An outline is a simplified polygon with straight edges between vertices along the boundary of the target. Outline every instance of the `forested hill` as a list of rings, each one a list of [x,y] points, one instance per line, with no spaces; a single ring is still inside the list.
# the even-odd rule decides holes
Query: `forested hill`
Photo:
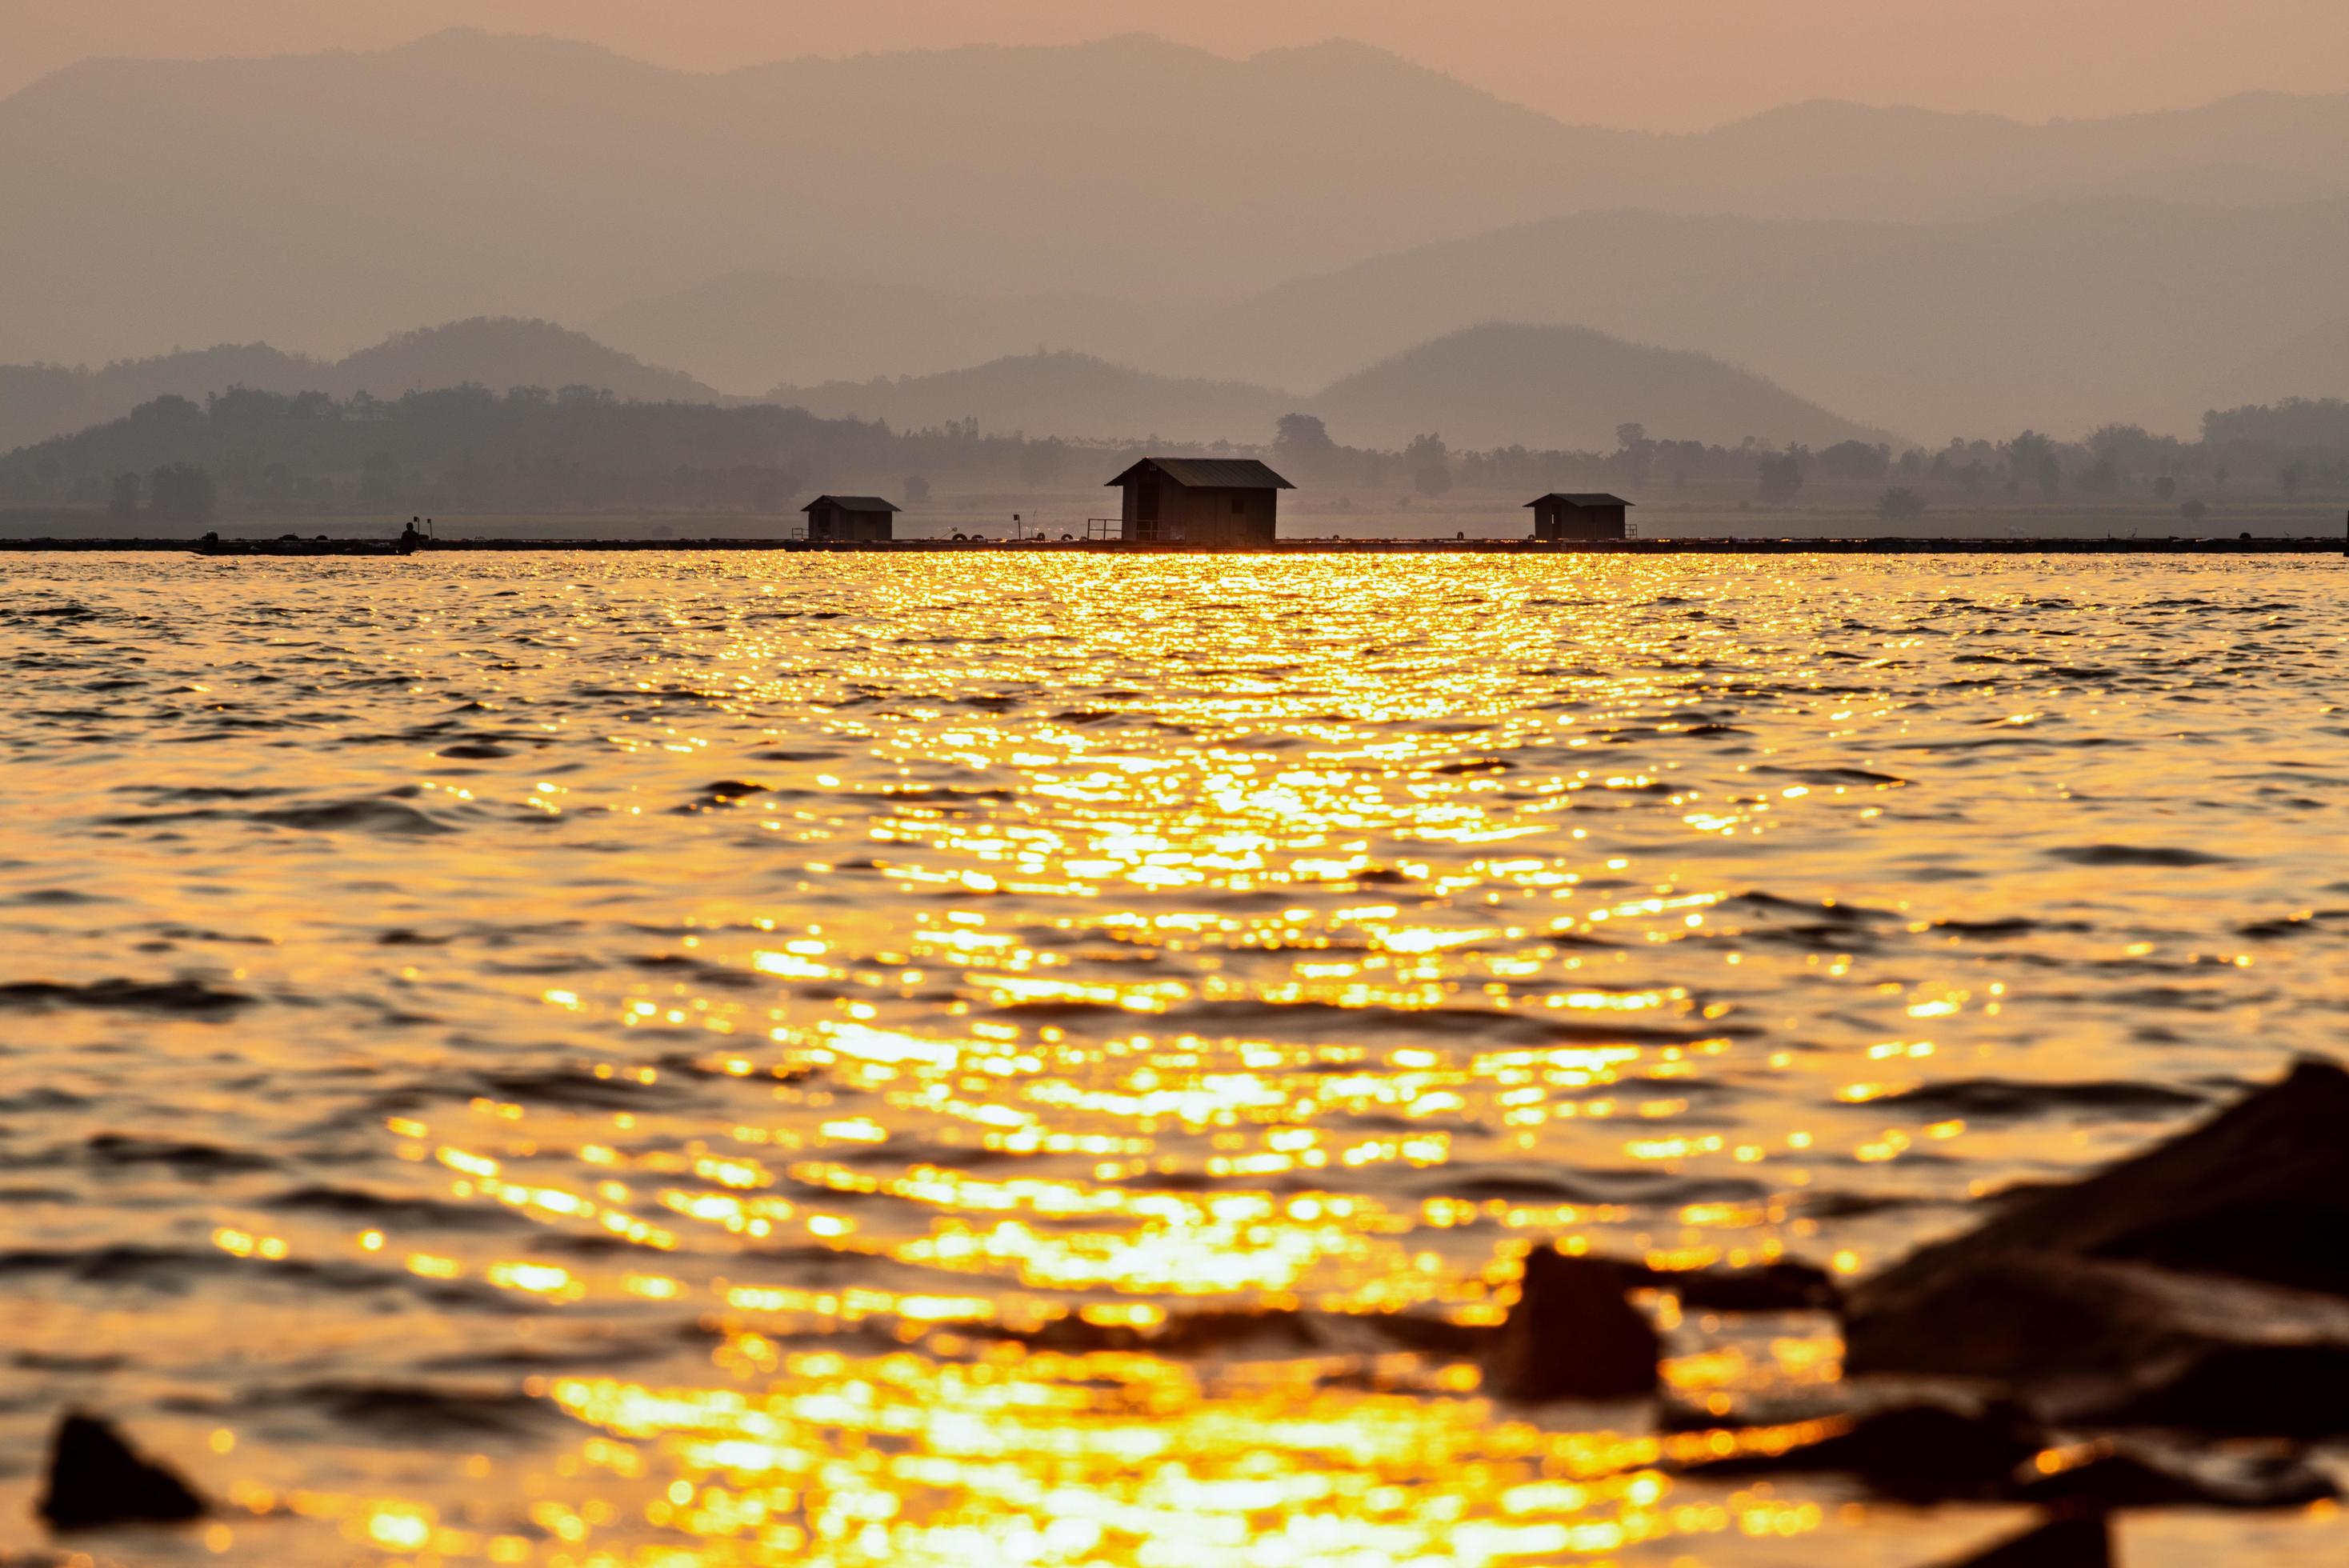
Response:
[[[0,366],[0,452],[113,419],[154,398],[173,395],[192,400],[238,388],[290,394],[314,391],[342,398],[363,393],[380,398],[472,383],[501,390],[515,386],[589,387],[634,401],[723,401],[719,393],[685,375],[652,366],[581,334],[542,320],[505,317],[477,317],[394,335],[336,361],[288,354],[264,343],[227,346],[117,362],[98,369],[42,365]]]
[[[0,505],[87,504],[105,500],[118,478],[184,464],[204,469],[225,502],[259,511],[283,507],[392,509],[436,500],[471,510],[535,511],[602,504],[722,505],[771,510],[800,489],[874,464],[895,465],[923,449],[923,443],[854,419],[828,419],[784,407],[624,402],[599,389],[520,387],[502,395],[472,386],[380,399],[361,393],[341,402],[318,392],[287,395],[237,389],[199,404],[174,396],[156,399],[113,421],[21,449],[0,461]]]

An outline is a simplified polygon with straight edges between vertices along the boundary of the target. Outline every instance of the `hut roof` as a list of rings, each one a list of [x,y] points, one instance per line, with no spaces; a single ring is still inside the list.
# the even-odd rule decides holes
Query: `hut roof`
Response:
[[[1288,489],[1296,488],[1260,460],[1235,459],[1145,458],[1106,483],[1104,489],[1124,485],[1143,468],[1153,468],[1179,486],[1189,488]]]
[[[843,496],[821,495],[800,510],[810,512],[827,507],[852,512],[870,512],[895,513],[902,509],[882,498],[872,496],[846,495]]]
[[[1551,492],[1524,504],[1527,507],[1537,506],[1546,501],[1554,501],[1578,507],[1630,507],[1635,504],[1609,493],[1599,492]]]

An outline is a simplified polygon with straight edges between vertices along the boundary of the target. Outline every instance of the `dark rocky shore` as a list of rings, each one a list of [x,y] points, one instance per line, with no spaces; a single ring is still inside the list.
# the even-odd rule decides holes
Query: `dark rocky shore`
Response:
[[[1710,1434],[1720,1454],[1676,1462],[1681,1474],[1722,1478],[1837,1473],[1899,1502],[2029,1503],[2047,1510],[2048,1522],[1971,1560],[1980,1568],[2080,1567],[2111,1561],[2107,1515],[2130,1508],[2291,1509],[2335,1497],[2335,1483],[2306,1460],[2308,1443],[2349,1433],[2349,1072],[2306,1061],[2185,1135],[2077,1182],[1994,1201],[1992,1218],[1840,1293],[1825,1272],[1792,1262],[1753,1270],[1667,1273],[1633,1262],[1538,1249],[1526,1260],[1518,1299],[1499,1328],[1479,1329],[1405,1315],[1349,1320],[1300,1312],[1206,1314],[1174,1319],[1153,1334],[1062,1322],[1033,1337],[1062,1348],[1147,1348],[1194,1355],[1252,1341],[1335,1351],[1363,1341],[1481,1361],[1486,1393],[1507,1403],[1653,1401],[1661,1389],[1661,1337],[1634,1298],[1645,1290],[1671,1291],[1685,1306],[1723,1313],[1834,1311],[1847,1336],[1846,1377],[1835,1398],[1730,1428],[1705,1413],[1661,1404],[1656,1422],[1667,1433]]]

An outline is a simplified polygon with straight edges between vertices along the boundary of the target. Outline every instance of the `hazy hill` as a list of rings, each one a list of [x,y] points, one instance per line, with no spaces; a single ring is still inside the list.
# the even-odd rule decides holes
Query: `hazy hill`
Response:
[[[1419,433],[1440,432],[1454,446],[1612,450],[1618,425],[1640,421],[1655,435],[1736,447],[1745,437],[1816,445],[1892,438],[1813,405],[1768,381],[1704,356],[1641,346],[1578,327],[1485,325],[1412,348],[1308,396],[1247,383],[1168,377],[1070,352],[1018,356],[935,376],[772,389],[769,398],[826,417],[884,420],[902,431],[975,418],[988,433],[1193,442],[1267,442],[1280,415],[1298,410],[1323,417],[1334,438],[1352,446],[1400,449]]]
[[[707,77],[664,71],[570,43],[458,32],[389,50],[255,60],[84,62],[0,100],[0,357],[71,359],[143,353],[170,341],[253,341],[334,353],[401,323],[498,312],[591,323],[620,301],[657,297],[742,272],[780,271],[1006,298],[1077,291],[1160,302],[1231,298],[1288,275],[1562,213],[1628,206],[1764,218],[1936,218],[2043,189],[2229,181],[2342,182],[2349,167],[2349,98],[2241,98],[2188,113],[2033,127],[1987,119],[1806,104],[1692,137],[1636,135],[1570,127],[1369,48],[1340,42],[1232,60],[1143,37],[1067,47],[983,47],[783,63]],[[1496,314],[1482,300],[1441,330]]]
[[[1657,200],[1632,185],[1618,185],[1619,204],[1684,212],[1713,211],[1766,217],[1843,217],[1917,221],[1952,217],[2033,194],[2095,191],[2168,198],[2268,200],[2281,192],[2323,197],[2349,191],[2349,95],[2309,97],[2261,93],[2240,95],[2191,109],[2031,126],[1991,116],[1828,102],[1793,104],[1697,136],[1665,138],[1653,165],[1639,174],[1664,184],[1670,194]]]
[[[2281,403],[2288,399],[2349,398],[2349,316],[2298,335],[2199,387],[2180,417],[2197,418],[2203,410]]]
[[[1611,450],[1619,424],[1640,422],[1654,436],[1736,448],[1748,436],[1777,444],[1830,445],[1843,440],[1891,441],[1893,438],[1828,412],[1767,380],[1702,355],[1643,346],[1580,327],[1493,324],[1472,327],[1413,348],[1339,381],[1309,400],[1337,439],[1353,445],[1395,449],[1422,432],[1439,432],[1457,446]]]
[[[481,317],[399,334],[348,356],[333,366],[334,385],[327,388],[343,395],[362,390],[379,397],[472,383],[501,391],[517,385],[555,388],[575,385],[591,386],[629,401],[719,401],[719,394],[689,376],[648,366],[585,335],[543,320]]]
[[[169,393],[194,398],[237,385],[282,390],[301,390],[297,383],[324,372],[319,363],[288,356],[262,343],[173,353],[142,360],[117,362],[99,370],[52,365],[0,365],[0,452],[116,418],[141,403]]]
[[[1066,293],[997,299],[870,280],[822,279],[778,273],[752,273],[729,276],[670,294],[629,303],[604,314],[588,328],[597,339],[656,363],[681,366],[730,392],[753,394],[781,380],[804,386],[839,380],[864,380],[882,369],[899,376],[976,364],[1046,346],[1121,355],[1164,332],[1164,323],[1131,303]]]
[[[901,430],[937,427],[975,417],[988,433],[1103,438],[1155,436],[1172,442],[1268,441],[1278,418],[1301,404],[1294,395],[1243,383],[1166,377],[1073,352],[1049,352],[1000,358],[956,372],[856,383],[836,381],[811,387],[777,387],[767,399],[826,417],[880,419]]]
[[[1422,247],[1279,285],[1167,343],[1153,360],[1172,372],[1242,374],[1287,385],[1313,385],[1373,358],[1487,319],[1583,325],[1631,340],[1699,348],[1754,366],[1835,407],[1925,439],[2035,426],[2072,433],[2118,418],[2160,418],[2220,367],[2339,312],[2341,258],[2349,254],[2349,201],[2227,211],[2137,199],[2051,202],[1962,222],[1924,224],[1608,212],[1578,214]]]
[[[334,363],[287,354],[264,344],[222,346],[116,363],[98,370],[47,366],[0,366],[0,452],[116,418],[140,404],[168,394],[197,400],[236,386],[277,393],[322,392],[342,398],[361,392],[381,398],[472,383],[501,391],[518,386],[590,386],[631,401],[719,401],[719,395],[688,377],[651,367],[583,335],[543,321],[480,318],[399,334]]]

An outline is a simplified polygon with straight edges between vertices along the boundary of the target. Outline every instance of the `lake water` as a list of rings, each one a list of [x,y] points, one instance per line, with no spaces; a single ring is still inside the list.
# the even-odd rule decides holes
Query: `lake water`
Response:
[[[1790,1256],[1862,1273],[1966,1222],[1975,1198],[2133,1150],[2303,1053],[2338,1054],[2349,1003],[2345,568],[2333,560],[678,557],[636,553],[274,562],[26,554],[2,559],[0,918],[0,1555],[43,1545],[27,1514],[48,1425],[68,1403],[104,1410],[230,1505],[214,1525],[75,1540],[97,1563],[950,1565],[1919,1564],[1998,1532],[2018,1515],[1887,1507],[1831,1479],[1707,1486],[1666,1479],[1643,1411],[1495,1407],[1468,1365],[1404,1354],[1374,1330],[1381,1313],[1496,1321],[1522,1252],[1555,1237],[1676,1267]],[[1726,1416],[1832,1381],[1839,1342],[1826,1316],[1706,1317],[1661,1300],[1674,1398]],[[2340,1561],[2349,1526],[2317,1513],[2131,1516],[2131,1564]],[[1266,1304],[1328,1313],[1314,1344],[1259,1336],[1180,1355],[1084,1348],[1104,1330]]]

